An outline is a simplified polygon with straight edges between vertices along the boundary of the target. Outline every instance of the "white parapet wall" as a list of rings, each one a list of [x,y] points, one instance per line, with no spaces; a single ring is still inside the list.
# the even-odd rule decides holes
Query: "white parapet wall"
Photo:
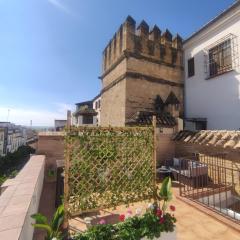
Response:
[[[207,204],[213,207],[219,207],[221,205],[222,208],[227,208],[226,204],[227,202],[229,206],[230,205],[234,203],[234,200],[232,195],[232,191],[230,190],[226,191],[224,191],[207,196],[197,199],[202,203]]]
[[[32,240],[34,228],[30,225],[34,222],[31,215],[38,212],[38,208],[40,200],[44,178],[45,155],[33,155],[24,167],[14,179],[10,179],[5,182],[1,187],[0,204],[0,239],[9,240]]]

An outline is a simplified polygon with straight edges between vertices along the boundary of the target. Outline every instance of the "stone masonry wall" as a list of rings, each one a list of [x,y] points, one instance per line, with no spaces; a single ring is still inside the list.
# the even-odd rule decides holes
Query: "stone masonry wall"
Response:
[[[36,154],[43,155],[47,156],[46,157],[45,162],[46,160],[46,169],[48,169],[48,167],[56,167],[56,160],[63,160],[64,158],[64,140],[63,136],[59,135],[47,135],[47,133],[43,135],[41,134],[39,134],[38,138],[38,142],[37,147]]]
[[[136,21],[129,16],[113,37],[103,52],[103,72],[101,77],[103,86],[102,93],[101,118],[101,125],[124,126],[128,117],[140,110],[153,110],[153,100],[157,94],[161,96],[164,101],[172,90],[181,103],[180,106],[180,112],[183,113],[183,77],[182,54],[182,39],[178,35],[173,38],[171,33],[167,30],[162,34],[160,29],[155,25],[150,32],[149,27],[145,21],[142,21],[136,29]]]
[[[103,89],[107,88],[108,87],[112,85],[110,84],[112,84],[114,80],[118,79],[126,73],[127,69],[127,59],[123,59],[119,64],[117,64],[115,68],[106,75],[102,81],[102,85]]]
[[[126,90],[125,92],[126,86],[126,79],[125,79],[119,83],[113,87],[112,86],[111,91],[107,91],[102,94],[101,103],[101,126],[110,126],[108,125],[115,126],[124,126],[125,124],[125,112]]]
[[[158,84],[142,79],[128,78],[126,84],[127,82],[126,93],[126,118],[127,118],[131,117],[134,113],[138,111],[151,110],[153,109],[153,104],[156,97],[156,95],[160,95],[163,100],[164,101],[165,101],[171,91],[175,93],[176,96],[182,104],[183,100],[183,93],[182,88],[180,88],[176,86],[170,86],[166,84]],[[183,105],[181,104],[180,108],[180,112],[184,111],[183,110]]]
[[[144,75],[150,76],[161,79],[167,80],[171,82],[179,84],[178,86],[182,86],[183,82],[183,73],[182,68],[178,66],[174,67],[167,65],[157,63],[148,61],[147,59],[138,59],[133,57],[129,57],[127,64],[127,71],[140,73]]]
[[[172,136],[172,134],[165,134],[157,132],[157,166],[165,165],[166,160],[167,161],[171,161],[175,155],[175,142],[171,140]]]

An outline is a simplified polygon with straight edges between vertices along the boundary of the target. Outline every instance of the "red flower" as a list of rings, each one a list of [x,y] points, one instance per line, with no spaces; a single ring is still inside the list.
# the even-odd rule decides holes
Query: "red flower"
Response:
[[[175,211],[176,209],[176,207],[172,205],[170,205],[170,209],[171,211]]]
[[[126,215],[122,214],[119,216],[119,220],[123,222],[125,220],[125,216]]]
[[[159,220],[160,225],[161,224],[164,223],[165,220],[162,216]]]
[[[162,215],[162,210],[158,209],[157,208],[156,215],[159,217],[163,216]]]

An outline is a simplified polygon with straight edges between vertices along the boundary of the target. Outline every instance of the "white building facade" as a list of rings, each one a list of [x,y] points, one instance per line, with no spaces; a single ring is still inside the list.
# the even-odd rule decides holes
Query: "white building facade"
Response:
[[[26,128],[19,125],[16,125],[9,122],[0,122],[0,156],[4,156],[9,153],[12,153],[18,150],[19,147],[23,145],[26,145],[26,138],[27,140],[26,132]]]
[[[0,156],[4,156],[4,140],[5,134],[4,135],[4,131],[5,133],[4,128],[0,128]]]
[[[100,121],[101,113],[101,96],[100,94],[96,96],[93,100],[93,109],[97,112],[96,119],[96,124],[99,125],[101,124],[101,119]]]
[[[93,101],[86,101],[84,102],[76,103],[76,110],[72,115],[72,125],[79,126],[96,126],[98,125],[97,121],[97,113],[93,107]]]
[[[199,129],[223,129],[236,130],[240,129],[240,71],[239,67],[240,45],[240,1],[238,1],[229,8],[207,24],[184,42],[185,86],[185,127],[190,130]]]

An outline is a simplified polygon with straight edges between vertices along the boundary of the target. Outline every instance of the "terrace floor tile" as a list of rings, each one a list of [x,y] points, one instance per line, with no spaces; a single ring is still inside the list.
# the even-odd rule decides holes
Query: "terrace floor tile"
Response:
[[[0,232],[0,239],[7,240],[19,239],[17,238],[19,237],[21,230],[21,228],[14,228],[16,229],[12,229],[3,231]]]
[[[22,214],[18,215],[14,215],[2,217],[0,217],[0,232],[3,231],[10,229],[19,228],[17,227],[22,227],[23,223],[24,223],[25,215],[26,214]]]

